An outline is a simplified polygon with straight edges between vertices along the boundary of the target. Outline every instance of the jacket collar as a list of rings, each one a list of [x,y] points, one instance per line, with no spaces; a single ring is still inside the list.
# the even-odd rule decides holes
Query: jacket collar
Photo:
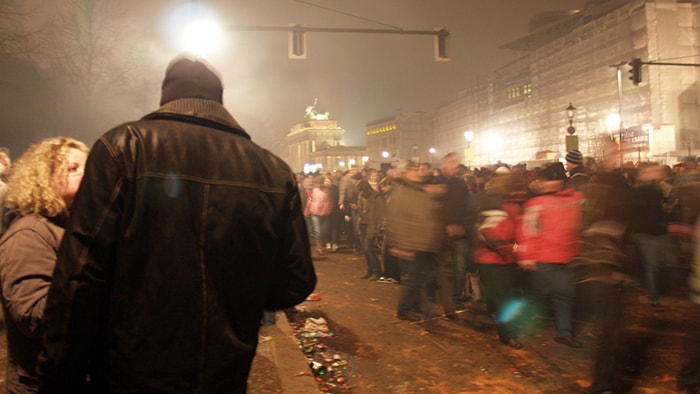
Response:
[[[163,117],[167,118],[175,116],[197,119],[201,119],[208,123],[211,122],[224,126],[224,128],[231,128],[243,134],[250,139],[250,138],[244,130],[227,110],[220,103],[211,100],[195,98],[184,98],[168,102],[156,110],[143,117],[146,119],[150,119]]]

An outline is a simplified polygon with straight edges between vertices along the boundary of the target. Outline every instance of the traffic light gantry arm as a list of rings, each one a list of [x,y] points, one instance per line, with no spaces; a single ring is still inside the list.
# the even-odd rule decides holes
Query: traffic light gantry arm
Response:
[[[290,58],[296,58],[301,59],[305,58],[306,49],[305,46],[305,33],[310,32],[340,33],[387,34],[426,35],[431,35],[435,37],[435,57],[437,61],[448,61],[449,57],[447,49],[447,39],[450,33],[444,28],[437,28],[434,30],[416,30],[394,29],[371,29],[349,28],[315,27],[310,27],[298,25],[291,25],[289,26],[229,26],[223,27],[227,30],[242,31],[283,31],[290,32]]]

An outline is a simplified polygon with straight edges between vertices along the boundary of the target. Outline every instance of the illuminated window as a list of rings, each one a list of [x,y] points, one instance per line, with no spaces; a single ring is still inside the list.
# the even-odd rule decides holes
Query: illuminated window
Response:
[[[396,124],[393,124],[385,126],[379,127],[375,129],[368,130],[367,135],[373,135],[388,132],[394,130],[397,128]]]

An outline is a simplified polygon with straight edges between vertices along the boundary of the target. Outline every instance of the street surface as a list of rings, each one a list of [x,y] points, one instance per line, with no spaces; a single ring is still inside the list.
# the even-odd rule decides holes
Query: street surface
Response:
[[[553,341],[554,333],[553,321],[546,312],[533,317],[524,329],[520,339],[524,346],[520,351],[502,345],[497,338],[495,328],[482,303],[469,303],[457,322],[440,318],[438,327],[427,333],[422,330],[422,324],[397,320],[395,312],[400,285],[378,283],[359,278],[365,273],[365,259],[342,249],[338,253],[313,256],[319,280],[316,291],[320,296],[320,301],[307,301],[300,305],[296,320],[303,322],[305,317],[324,318],[334,335],[320,340],[326,354],[332,354],[348,362],[343,371],[345,383],[352,392],[363,393],[585,393],[589,383],[596,340],[590,323],[577,322],[578,337],[585,347],[579,349],[570,348]],[[676,375],[684,360],[685,324],[699,327],[700,317],[688,314],[690,303],[685,296],[685,290],[678,287],[672,292],[666,292],[661,301],[667,309],[664,313],[653,313],[640,286],[631,285],[626,288],[626,319],[616,390],[630,393],[676,393]],[[322,391],[343,392],[337,385],[324,387]]]
[[[292,324],[278,317],[277,326],[263,327],[262,337],[282,328],[291,336],[301,334],[297,328],[309,317],[325,319],[332,335],[317,340],[313,349],[295,349],[296,345],[285,342],[270,354],[270,346],[261,345],[251,373],[249,393],[302,393],[327,392],[377,393],[585,393],[589,384],[595,340],[590,324],[578,322],[578,337],[585,346],[579,350],[553,342],[553,321],[544,313],[531,319],[532,324],[525,327],[520,339],[525,348],[517,350],[502,345],[497,338],[494,326],[482,303],[468,303],[457,322],[439,318],[437,328],[424,333],[422,324],[396,320],[395,311],[400,285],[378,283],[359,278],[365,273],[365,259],[342,249],[335,253],[314,257],[319,282],[316,291],[321,300],[301,303],[296,314],[289,314]],[[658,314],[652,311],[641,288],[629,285],[626,290],[626,322],[616,390],[628,393],[676,393],[676,375],[684,360],[685,324],[700,330],[700,317],[688,313],[690,304],[680,286],[661,297],[666,312]],[[327,365],[339,360],[341,365],[320,380],[317,392],[309,377],[308,360],[320,354],[333,356],[335,360],[324,360]],[[0,382],[4,388],[7,351],[4,332],[0,337]],[[337,376],[342,376],[342,385],[337,382]]]

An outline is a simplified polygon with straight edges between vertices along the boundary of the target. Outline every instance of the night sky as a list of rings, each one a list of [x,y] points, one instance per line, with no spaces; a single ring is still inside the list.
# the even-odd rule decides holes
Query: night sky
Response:
[[[400,34],[307,33],[307,58],[303,60],[288,60],[288,33],[251,31],[225,30],[221,49],[208,57],[224,77],[224,104],[256,142],[278,154],[285,155],[284,137],[292,125],[303,120],[304,109],[318,97],[317,111],[329,113],[346,131],[343,144],[354,146],[365,144],[364,133],[365,123],[393,115],[397,112],[430,112],[449,100],[450,95],[468,86],[477,79],[525,54],[499,47],[526,34],[531,17],[545,11],[581,9],[586,0],[208,0],[197,0],[200,15],[213,15],[224,28],[235,26],[285,26],[299,24],[310,27],[423,30],[445,27],[449,32],[449,62],[434,62],[433,36]],[[109,106],[115,108],[108,120],[75,127],[73,123],[52,122],[50,131],[36,125],[25,134],[28,140],[12,138],[13,156],[44,133],[69,134],[76,131],[78,137],[90,144],[110,127],[145,114],[156,107],[163,73],[169,60],[181,50],[176,33],[193,10],[192,1],[172,1],[100,0],[100,6],[111,5],[110,16],[96,26],[108,26],[120,33],[106,35],[114,39],[101,41],[113,53],[120,53],[120,58],[138,56],[138,62],[129,59],[123,63],[139,68],[140,80],[132,86],[122,86],[122,93],[110,95],[112,101],[95,101],[95,106]],[[50,18],[56,5],[48,0],[27,1],[33,26],[43,26]],[[33,61],[42,63],[47,55],[38,52]],[[61,0],[56,2],[66,9],[74,0]],[[112,82],[100,90],[106,92],[120,82]],[[43,116],[35,109],[32,117]],[[105,75],[117,73],[106,68]]]

